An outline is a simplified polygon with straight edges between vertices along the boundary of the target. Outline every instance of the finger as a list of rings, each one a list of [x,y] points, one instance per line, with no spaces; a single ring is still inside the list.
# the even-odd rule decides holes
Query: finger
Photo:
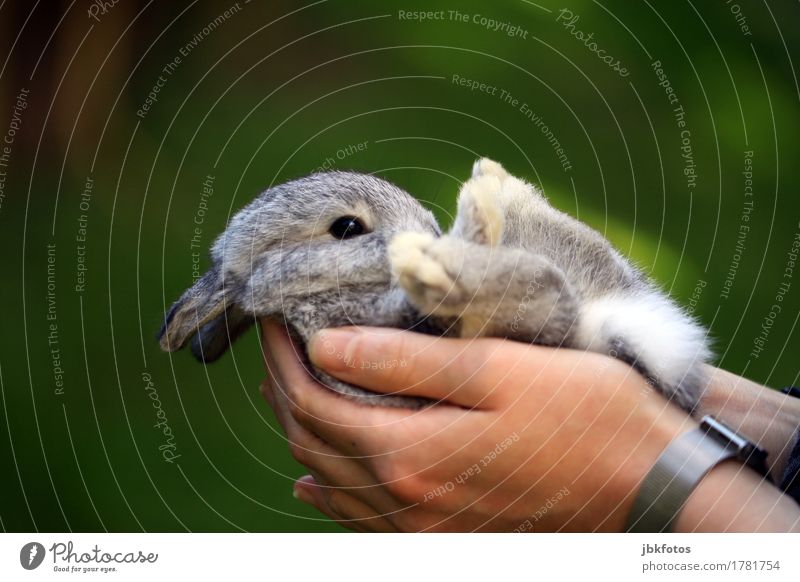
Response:
[[[292,418],[288,408],[288,403],[287,396],[279,386],[279,383],[271,378],[268,378],[261,382],[261,393],[270,405],[280,425],[284,428],[284,432],[288,433],[291,424],[297,424],[297,421]]]
[[[333,511],[321,496],[308,493],[300,493],[296,488],[293,494],[296,499],[313,507],[332,520],[347,528],[357,532],[365,533],[365,530],[356,523],[350,523],[344,518]]]
[[[278,382],[278,387],[291,397],[293,389],[298,386],[306,386],[313,385],[324,390],[323,386],[312,376],[304,364],[300,353],[300,349],[291,339],[284,326],[270,320],[262,320],[262,354],[269,373]]]
[[[268,319],[261,319],[261,336],[262,354],[266,369],[272,377],[291,374],[293,379],[304,377],[308,380],[310,376],[304,365],[301,355],[301,348],[292,341],[285,325]]]
[[[290,405],[291,415],[300,424],[342,453],[360,461],[372,468],[376,461],[388,454],[417,445],[420,441],[427,442],[437,434],[442,432],[442,427],[451,424],[458,413],[464,414],[463,409],[448,406],[430,407],[420,410],[370,406],[345,399],[324,389],[304,386],[294,388],[294,402]]]
[[[297,422],[290,412],[286,395],[271,380],[267,380],[262,383],[262,389],[271,402],[276,418],[284,431],[289,449],[295,459],[315,471],[315,467],[306,460],[311,458],[309,453],[319,451],[325,443],[317,436],[313,434]],[[342,457],[335,450],[329,447],[328,453],[333,456]]]
[[[270,320],[262,320],[262,343],[264,360],[272,378],[271,397],[275,402],[275,410],[281,424],[286,428],[299,420],[314,433],[326,440],[328,434],[317,430],[321,426],[329,430],[328,424],[348,426],[350,417],[346,413],[341,419],[329,421],[322,418],[342,404],[346,410],[348,402],[320,384],[308,373],[298,355],[297,350],[284,327]],[[332,444],[345,444],[347,437],[333,439]],[[358,412],[357,408],[350,413]]]
[[[343,454],[298,423],[289,412],[286,397],[276,390],[274,382],[266,379],[262,384],[262,392],[269,394],[279,423],[284,427],[292,456],[299,462],[321,477],[327,485],[350,490],[351,494],[368,505],[386,513],[399,511],[404,507],[392,498],[358,459],[354,459]]]
[[[281,326],[265,320],[262,325],[266,356],[275,363],[272,367],[278,371],[273,377],[278,386],[273,390],[276,401],[286,403],[286,409],[278,408],[284,416],[283,424],[288,430],[292,423],[285,418],[289,416],[340,453],[354,458],[372,468],[374,458],[397,450],[414,446],[421,440],[425,441],[453,421],[453,414],[464,410],[447,406],[430,407],[422,410],[415,410],[363,405],[346,399],[316,382],[299,363],[291,341]],[[414,420],[413,430],[402,430],[402,423]]]
[[[273,322],[263,320],[262,324],[265,361],[273,372],[272,377],[277,386],[272,392],[279,403],[283,396],[289,414],[302,425],[341,452],[353,457],[361,458],[377,454],[385,449],[385,442],[390,439],[380,439],[381,433],[389,432],[394,424],[412,415],[425,413],[429,411],[414,411],[407,409],[367,406],[348,400],[328,389],[311,377],[298,358],[296,350],[284,328]],[[288,427],[288,420],[281,423]],[[366,445],[375,445],[371,449]]]
[[[489,373],[486,365],[498,348],[505,345],[501,340],[476,339],[472,341],[456,340],[405,331],[378,328],[349,327],[323,330],[314,335],[309,344],[309,355],[314,364],[342,380],[376,392],[420,396],[438,400],[445,400],[464,407],[490,407],[495,402],[494,393],[502,384],[501,379]]]
[[[360,460],[352,458],[338,451],[301,426],[297,425],[288,430],[290,451],[295,459],[321,478],[322,482],[331,488],[347,490],[349,494],[374,509],[376,513],[387,514],[402,510],[405,506],[391,497]]]
[[[319,477],[317,481],[329,486],[349,490],[352,496],[369,506],[379,509],[382,514],[402,510],[402,506],[389,496],[360,462],[342,454],[300,425],[289,413],[286,396],[276,395],[274,383],[269,379],[261,383],[262,391],[272,401],[276,416],[280,424],[284,427],[292,456]]]
[[[344,491],[323,487],[317,484],[311,476],[305,476],[296,482],[294,488],[294,496],[300,500],[313,506],[342,525],[363,532],[396,532],[397,530],[389,520],[379,514],[372,508]]]
[[[395,448],[417,444],[402,442],[402,435],[411,432],[394,430],[397,422],[410,416],[431,416],[459,410],[448,407],[435,410],[414,411],[363,406],[347,400],[320,385],[292,363],[297,358],[290,339],[281,326],[270,321],[262,321],[265,361],[274,374],[262,383],[262,391],[273,407],[279,422],[284,428],[293,457],[331,486],[348,489],[350,495],[381,514],[390,514],[404,510],[404,506],[387,493],[368,468],[372,468],[375,457]],[[435,433],[451,420],[432,419],[421,424],[430,427],[430,432]],[[417,435],[424,433],[417,428]]]
[[[264,349],[264,362],[273,373],[261,383],[261,392],[272,407],[278,421],[283,428],[290,442],[297,439],[298,431],[303,430],[291,413],[292,408],[288,385],[278,370],[279,365],[274,356],[272,349]],[[285,370],[292,365],[291,361],[282,365]],[[288,353],[280,356],[291,358]],[[282,341],[279,336],[277,341]],[[313,383],[312,379],[307,381]],[[273,341],[273,345],[277,342]]]
[[[271,408],[276,409],[276,402],[273,393],[273,388],[274,384],[271,378],[266,378],[260,383],[259,390],[262,396],[267,402]]]
[[[272,349],[269,344],[264,328],[268,325],[271,329],[272,338],[281,338],[285,332],[274,322],[266,320],[262,320],[261,334],[262,354],[264,364],[267,371],[267,377],[261,384],[261,393],[274,410],[282,425],[285,424],[281,418],[281,410],[278,408],[279,404],[277,397],[281,396],[286,397],[278,387],[284,383],[278,381],[280,374],[276,360],[272,354]]]

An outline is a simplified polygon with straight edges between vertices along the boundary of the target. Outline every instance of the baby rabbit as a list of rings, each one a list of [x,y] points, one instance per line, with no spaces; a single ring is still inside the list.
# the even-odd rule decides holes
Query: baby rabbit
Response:
[[[318,173],[268,190],[237,214],[212,248],[213,267],[171,307],[160,334],[161,347],[170,352],[181,348],[193,334],[192,353],[203,362],[214,361],[257,317],[281,318],[303,346],[318,329],[347,325],[387,326],[456,337],[496,336],[545,345],[571,347],[607,354],[631,364],[660,392],[688,411],[693,411],[704,385],[703,363],[710,357],[705,331],[633,267],[596,231],[550,206],[537,188],[507,173],[498,163],[483,158],[474,164],[472,176],[460,189],[457,215],[449,233],[442,236],[433,216],[406,192],[374,176],[345,172]],[[419,398],[374,394],[341,382],[312,367],[313,373],[329,388],[365,403],[415,407],[429,403]]]
[[[461,187],[456,218],[449,235],[437,238],[425,233],[404,233],[395,237],[389,249],[392,272],[412,303],[421,313],[443,318],[456,318],[459,337],[494,336],[547,345],[571,347],[610,355],[631,364],[663,394],[688,411],[693,411],[705,384],[703,365],[710,357],[706,332],[639,272],[596,231],[551,206],[535,187],[507,173],[500,164],[484,158],[474,164],[472,178]]]

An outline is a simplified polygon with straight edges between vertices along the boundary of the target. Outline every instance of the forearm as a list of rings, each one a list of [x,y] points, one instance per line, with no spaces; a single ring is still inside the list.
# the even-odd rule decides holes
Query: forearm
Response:
[[[708,366],[711,377],[708,389],[700,401],[699,415],[712,414],[756,442],[769,453],[768,462],[773,479],[777,482],[781,480],[788,456],[797,437],[798,425],[800,421],[800,399],[786,396],[778,392],[726,371]]]
[[[734,460],[720,464],[712,469],[690,495],[675,524],[675,532],[800,532],[800,506],[773,486],[763,481],[754,472]]]
[[[684,532],[698,531],[709,532],[735,531],[744,532],[768,531],[773,532],[800,531],[800,504],[739,462],[728,461],[714,467],[700,482],[689,497],[674,525],[675,531]],[[790,398],[780,393],[725,371],[710,368],[711,383],[701,403],[698,416],[711,414],[731,425],[738,431],[752,439],[769,452],[768,461],[775,481],[779,482],[789,454],[796,438],[800,416],[800,399]],[[689,429],[685,423],[670,422],[665,415],[652,422],[663,427],[671,442]],[[648,441],[660,453],[666,446],[662,439],[648,437]],[[654,462],[651,451],[643,456],[649,470]],[[641,478],[639,473],[633,472],[637,481]]]

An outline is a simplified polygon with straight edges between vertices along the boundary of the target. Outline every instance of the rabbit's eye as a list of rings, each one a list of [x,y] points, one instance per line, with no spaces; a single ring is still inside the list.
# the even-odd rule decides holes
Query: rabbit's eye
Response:
[[[345,239],[360,235],[366,232],[365,228],[358,218],[351,216],[344,216],[335,220],[332,224],[329,230],[330,234],[336,238],[341,239]]]

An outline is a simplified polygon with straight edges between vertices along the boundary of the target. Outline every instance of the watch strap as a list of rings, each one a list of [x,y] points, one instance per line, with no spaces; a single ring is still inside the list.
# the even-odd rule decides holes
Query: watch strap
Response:
[[[796,398],[800,398],[800,388],[794,386],[790,386],[782,389],[781,391],[785,394]]]
[[[675,520],[690,494],[707,472],[720,462],[737,457],[737,451],[710,437],[706,431],[700,428],[696,428],[672,441],[659,457],[655,464],[643,481],[628,520],[627,532],[658,532],[671,531]]]

